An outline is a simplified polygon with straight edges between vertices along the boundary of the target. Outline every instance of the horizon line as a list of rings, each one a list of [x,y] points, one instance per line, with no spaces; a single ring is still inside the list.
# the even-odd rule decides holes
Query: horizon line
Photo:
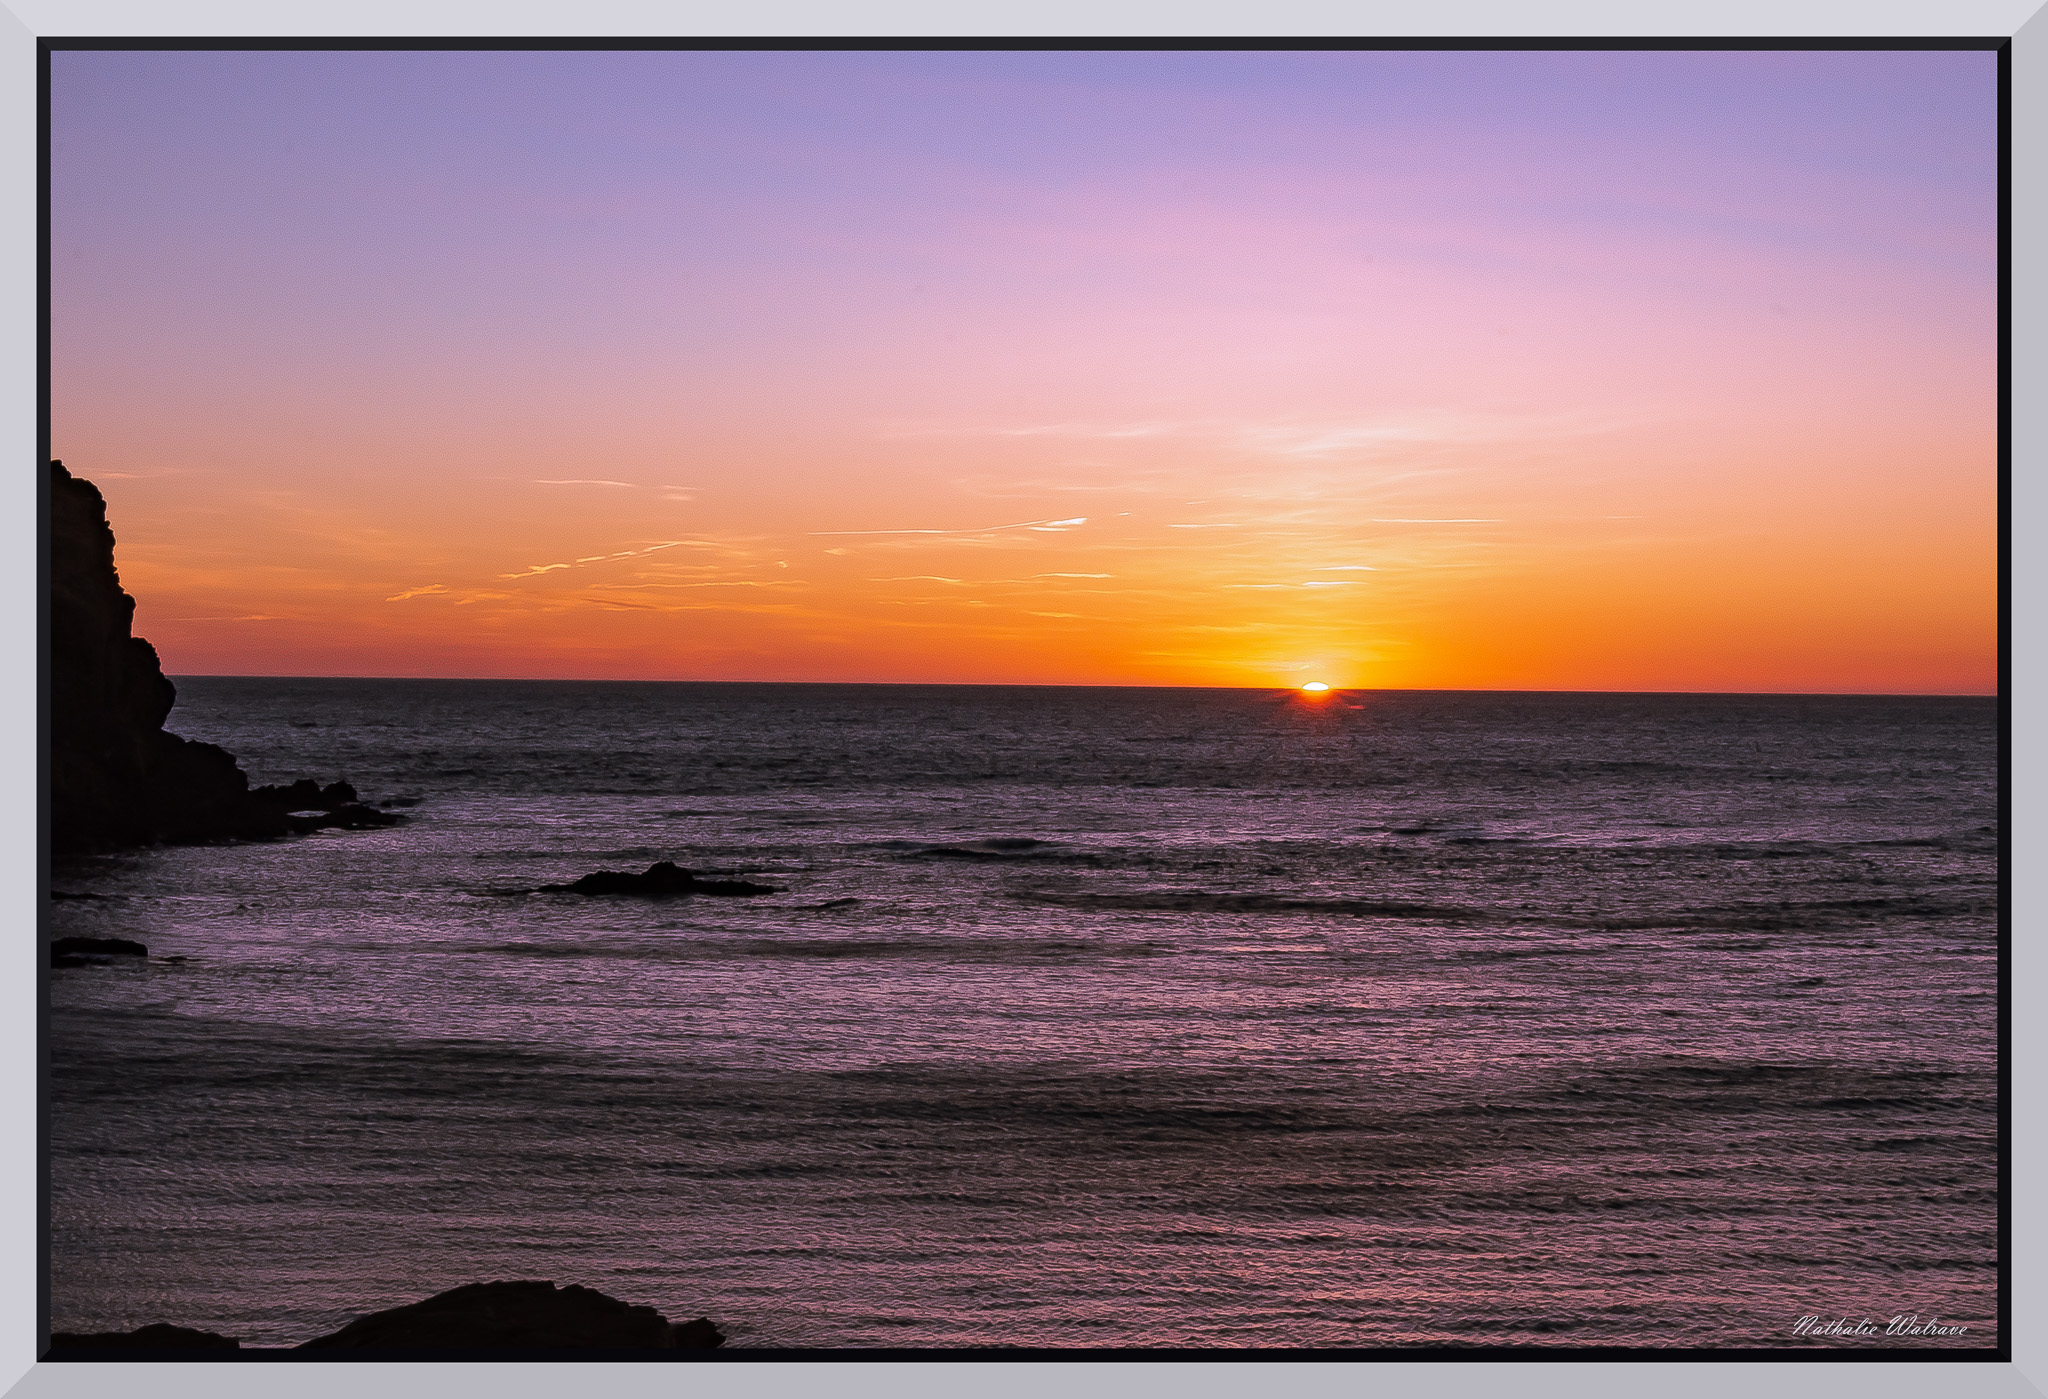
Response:
[[[165,673],[170,681],[226,679],[277,680],[345,680],[373,682],[695,685],[859,686],[881,688],[1203,690],[1297,692],[1302,687],[1289,684],[1241,685],[1153,685],[1092,682],[764,680],[655,679],[636,677],[332,675],[325,674]],[[1818,698],[1959,698],[1996,700],[2004,697],[2000,691],[1877,691],[1538,689],[1499,687],[1410,687],[1334,686],[1326,693],[1562,695]]]

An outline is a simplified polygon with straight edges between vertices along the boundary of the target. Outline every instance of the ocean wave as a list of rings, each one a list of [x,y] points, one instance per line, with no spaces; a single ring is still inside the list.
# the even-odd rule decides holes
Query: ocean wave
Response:
[[[716,939],[677,939],[657,944],[640,943],[515,941],[472,945],[464,950],[548,959],[607,959],[661,962],[789,958],[811,960],[903,959],[950,963],[1035,963],[1093,957],[1153,957],[1174,951],[1166,945],[1140,941],[1112,942],[1048,938],[822,938],[811,936]]]
[[[1104,864],[1102,854],[1081,850],[1055,842],[1023,837],[998,837],[956,843],[880,842],[881,848],[894,850],[901,859],[915,861],[959,861],[982,862],[1024,861],[1094,866]]]
[[[1991,898],[1935,898],[1911,893],[1885,897],[1784,901],[1773,904],[1741,904],[1662,913],[1603,917],[1585,920],[1586,925],[1604,931],[1642,931],[1653,930],[1751,933],[1772,932],[1831,931],[1893,918],[1934,919],[1992,915],[1997,906]]]
[[[1042,889],[1019,889],[1008,891],[1017,901],[1087,911],[1246,912],[1304,912],[1464,921],[1485,918],[1483,910],[1394,900],[1211,892],[1198,890],[1160,890],[1119,893],[1068,892]]]

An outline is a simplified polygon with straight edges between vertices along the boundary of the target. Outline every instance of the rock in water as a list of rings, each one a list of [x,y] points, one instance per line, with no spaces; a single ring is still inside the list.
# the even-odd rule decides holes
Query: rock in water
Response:
[[[131,634],[135,601],[121,588],[103,496],[90,482],[72,477],[60,461],[49,462],[50,656],[50,812],[52,853],[57,857],[152,843],[278,837],[298,829],[285,806],[251,798],[247,777],[227,751],[163,731],[177,694],[150,643]],[[347,806],[347,817],[318,824],[371,825],[397,819]],[[331,815],[344,803],[321,807]]]
[[[114,955],[147,956],[146,945],[128,939],[71,936],[55,939],[50,945],[50,953],[57,958],[87,955]]]
[[[142,1350],[239,1349],[239,1341],[210,1332],[158,1323],[121,1333],[52,1333],[50,1355],[57,1356],[69,1351]]]
[[[250,792],[251,801],[280,813],[289,831],[301,834],[328,827],[359,829],[396,825],[406,821],[405,815],[374,809],[361,802],[355,789],[348,782],[336,782],[323,787],[311,779],[300,779],[291,785],[257,787]]]
[[[626,895],[642,897],[665,897],[683,895],[743,896],[779,893],[782,889],[741,880],[704,880],[668,861],[654,863],[644,874],[603,870],[580,878],[572,883],[541,886],[537,892],[570,892],[587,895]]]
[[[706,1319],[673,1326],[654,1308],[630,1305],[591,1289],[542,1281],[507,1281],[461,1286],[421,1302],[363,1316],[338,1331],[304,1343],[299,1349],[650,1349],[709,1348],[721,1345],[725,1337]]]

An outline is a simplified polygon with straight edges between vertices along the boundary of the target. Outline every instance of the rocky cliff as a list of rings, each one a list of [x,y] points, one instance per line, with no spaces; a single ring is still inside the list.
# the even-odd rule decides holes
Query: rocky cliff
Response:
[[[114,562],[114,542],[102,495],[90,482],[73,477],[59,461],[50,462],[49,530],[50,608],[49,615],[50,815],[53,855],[62,856],[150,843],[276,837],[317,824],[387,824],[398,819],[351,806],[360,816],[314,822],[293,817],[296,789],[250,789],[247,778],[226,750],[169,734],[162,728],[177,696],[151,645],[131,632],[135,601],[122,589]],[[354,792],[334,783],[335,802],[314,802],[330,813],[355,800]]]

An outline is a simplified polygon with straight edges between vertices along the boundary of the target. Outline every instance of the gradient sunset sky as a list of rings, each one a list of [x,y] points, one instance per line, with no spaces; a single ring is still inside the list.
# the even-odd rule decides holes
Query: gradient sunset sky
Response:
[[[1996,687],[1996,57],[1994,53],[55,53],[52,58],[53,453],[106,493],[137,621],[172,673],[1641,690],[1989,693]]]

